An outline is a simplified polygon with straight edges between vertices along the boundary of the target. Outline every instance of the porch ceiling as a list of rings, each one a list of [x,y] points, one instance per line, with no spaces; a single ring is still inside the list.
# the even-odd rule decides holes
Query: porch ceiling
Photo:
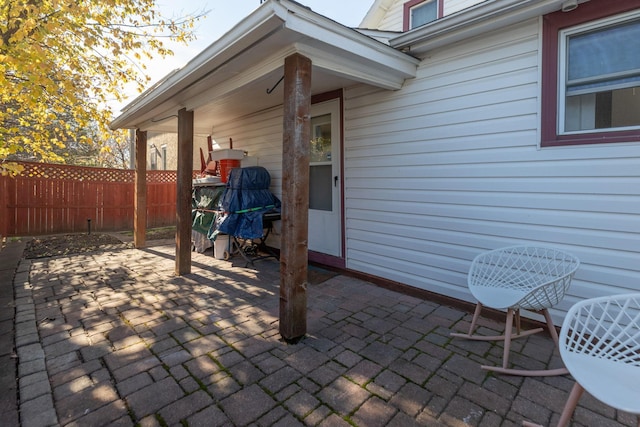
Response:
[[[123,109],[122,114],[111,123],[111,128],[138,128],[142,130],[177,132],[177,111],[183,108],[194,111],[194,131],[199,134],[210,134],[214,125],[283,104],[283,84],[279,84],[271,94],[266,93],[283,77],[284,58],[294,53],[305,55],[312,60],[312,93],[316,94],[358,83],[363,83],[391,90],[400,89],[405,79],[415,76],[418,60],[356,31],[315,13],[299,4],[288,0],[269,0],[230,31],[198,55],[183,68],[170,74]]]

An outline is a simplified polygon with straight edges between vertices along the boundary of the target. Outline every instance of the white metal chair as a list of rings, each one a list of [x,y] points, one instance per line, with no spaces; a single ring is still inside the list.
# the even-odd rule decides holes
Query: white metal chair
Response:
[[[619,410],[634,414],[640,415],[640,293],[635,293],[589,299],[576,303],[568,312],[561,329],[559,346],[562,359],[570,373],[576,381],[563,410],[558,427],[567,425],[584,390],[600,401]],[[525,421],[524,426],[537,426]]]
[[[468,286],[477,303],[468,334],[452,333],[452,336],[484,341],[504,340],[503,367],[482,366],[482,368],[505,374],[528,376],[546,376],[567,374],[567,370],[563,368],[551,370],[538,370],[534,371],[509,369],[508,364],[511,340],[540,332],[543,327],[521,332],[520,308],[542,314],[546,321],[548,330],[557,345],[558,336],[548,310],[562,300],[579,265],[579,259],[565,252],[553,248],[534,246],[511,246],[479,254],[473,261],[468,274]],[[483,306],[507,311],[505,334],[500,336],[482,336],[473,334]],[[512,331],[515,316],[516,334]]]

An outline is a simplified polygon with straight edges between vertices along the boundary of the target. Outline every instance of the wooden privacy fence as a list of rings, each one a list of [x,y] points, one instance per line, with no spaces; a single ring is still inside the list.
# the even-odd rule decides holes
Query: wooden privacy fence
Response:
[[[24,166],[24,171],[16,177],[0,177],[0,236],[27,236],[88,231],[90,221],[91,231],[117,231],[133,229],[135,171],[129,170],[98,168],[24,162],[19,163]],[[147,228],[176,225],[176,171],[147,171]]]

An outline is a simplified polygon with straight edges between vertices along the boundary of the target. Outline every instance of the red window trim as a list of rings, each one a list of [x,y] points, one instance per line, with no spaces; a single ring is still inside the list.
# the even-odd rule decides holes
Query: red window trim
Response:
[[[410,9],[415,6],[425,2],[426,0],[410,0],[405,2],[403,6],[403,31],[405,32],[410,30]],[[432,0],[437,2],[437,19],[442,18],[444,13],[444,4],[443,0]]]
[[[567,13],[559,11],[544,16],[543,21],[542,69],[541,132],[541,147],[547,147],[586,144],[628,142],[640,139],[640,130],[601,132],[597,132],[575,135],[557,135],[558,107],[558,56],[559,30],[614,15],[638,9],[638,0],[619,0],[597,1],[593,0],[582,4],[576,10]]]

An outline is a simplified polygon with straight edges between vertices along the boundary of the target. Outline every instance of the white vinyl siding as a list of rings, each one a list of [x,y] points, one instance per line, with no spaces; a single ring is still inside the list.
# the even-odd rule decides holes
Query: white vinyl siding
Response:
[[[391,6],[380,22],[379,27],[374,29],[376,29],[383,31],[403,31],[403,5],[406,0],[396,0],[393,6]]]
[[[517,243],[549,244],[576,254],[582,263],[568,296],[553,314],[560,317],[577,299],[640,289],[640,146],[634,143],[605,147],[572,147],[539,150],[539,23],[536,19],[430,53],[421,65],[418,76],[395,93],[359,86],[345,92],[345,195],[347,268],[461,299],[472,301],[466,285],[466,276],[472,257],[483,251]]]
[[[481,3],[486,0],[444,0],[444,10],[443,12],[445,16],[455,13],[459,11],[473,6],[477,4]]]
[[[281,199],[282,175],[282,141],[283,127],[282,108],[280,106],[269,110],[245,117],[235,119],[229,123],[217,125],[212,136],[213,140],[222,148],[229,148],[229,139],[233,139],[233,148],[246,151],[251,161],[267,169],[271,176],[271,191]]]

